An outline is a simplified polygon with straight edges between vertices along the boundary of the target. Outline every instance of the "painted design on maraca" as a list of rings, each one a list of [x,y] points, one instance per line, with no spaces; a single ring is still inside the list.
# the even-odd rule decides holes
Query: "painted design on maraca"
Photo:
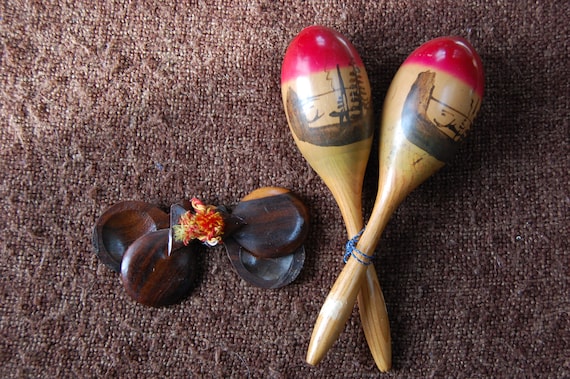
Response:
[[[320,146],[341,146],[364,140],[372,136],[374,130],[368,126],[372,114],[370,90],[366,70],[356,50],[343,36],[333,30],[319,26],[304,28],[290,45],[283,62],[281,79],[284,95],[284,102],[290,127],[295,136],[301,141]]]
[[[301,98],[292,87],[296,85],[302,87],[308,83],[301,80],[291,84],[287,91],[286,105],[290,120],[291,128],[299,140],[321,146],[339,146],[363,140],[371,136],[372,130],[364,125],[365,119],[370,113],[370,95],[368,87],[364,83],[363,75],[366,75],[364,69],[353,63],[348,67],[341,69],[339,64],[334,69],[321,72],[312,73],[311,76],[325,76],[323,83],[328,83],[331,88],[322,88],[323,92],[309,97]],[[327,110],[330,104],[336,100],[336,109],[332,111]],[[349,86],[344,84],[348,76]],[[307,88],[300,88],[301,92]]]
[[[436,72],[426,71],[419,73],[406,99],[402,113],[402,126],[408,140],[432,155],[440,161],[449,162],[455,154],[460,142],[464,139],[473,122],[474,117],[478,111],[481,103],[480,99],[474,99],[469,103],[462,103],[463,109],[457,109],[438,98],[437,89],[435,85],[436,79]]]
[[[424,133],[421,138],[409,137],[424,127],[418,124],[425,122],[424,116],[439,129],[438,122],[448,116],[450,109],[463,111],[457,113],[469,116],[463,124],[462,135],[470,126],[480,105],[484,88],[483,69],[479,56],[468,42],[458,37],[444,37],[427,42],[411,54],[398,70],[387,93],[383,109],[380,142],[378,192],[370,219],[356,247],[361,254],[360,259],[371,257],[392,214],[409,193],[442,167],[453,152],[442,152],[441,136],[434,132]],[[307,354],[307,362],[317,364],[337,339],[351,313],[366,267],[358,260],[351,257],[346,264],[325,300],[316,322]],[[432,112],[417,99],[431,99],[436,98],[438,112]],[[433,84],[422,84],[428,76],[422,73],[433,72]],[[431,95],[418,96],[418,88]],[[455,150],[455,145],[447,143],[447,147]],[[430,137],[436,135],[435,142],[431,142]],[[418,86],[418,76],[422,81]]]
[[[465,138],[481,105],[484,83],[482,64],[478,55],[472,55],[472,49],[466,41],[458,37],[443,37],[432,40],[416,49],[402,65],[399,75],[407,72],[410,79],[417,71],[417,76],[411,86],[404,103],[401,115],[401,125],[408,140],[440,161],[448,163],[453,157],[461,143]],[[482,68],[478,70],[465,70],[465,67]]]

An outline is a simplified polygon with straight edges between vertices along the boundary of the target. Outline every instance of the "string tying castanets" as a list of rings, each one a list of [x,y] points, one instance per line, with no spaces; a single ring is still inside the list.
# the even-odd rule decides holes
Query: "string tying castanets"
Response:
[[[174,231],[175,239],[184,243],[184,245],[188,245],[192,240],[196,239],[210,247],[215,246],[222,241],[222,236],[224,232],[224,220],[222,215],[215,206],[210,205],[206,205],[196,198],[192,198],[191,203],[194,212],[189,211],[185,212],[180,218],[180,224],[174,225]]]

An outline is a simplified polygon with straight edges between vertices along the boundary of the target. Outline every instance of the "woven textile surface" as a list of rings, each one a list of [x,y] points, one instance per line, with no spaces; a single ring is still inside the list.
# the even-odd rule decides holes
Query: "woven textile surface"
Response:
[[[568,240],[570,197],[569,130],[570,106],[570,18],[567,1],[275,1],[148,1],[5,1],[0,4],[0,372],[1,378],[310,378],[433,377],[476,378],[570,378],[570,257]],[[457,35],[468,39],[479,53],[485,66],[486,92],[479,115],[454,161],[416,189],[397,209],[382,236],[374,262],[390,316],[393,356],[392,371],[380,375],[368,349],[356,307],[338,340],[318,366],[309,366],[304,360],[314,322],[326,296],[343,265],[342,256],[347,237],[341,215],[330,191],[300,155],[288,128],[280,93],[281,60],[289,43],[306,25],[326,25],[345,35],[359,51],[370,78],[377,125],[385,94],[398,67],[415,48],[436,36]],[[181,199],[197,197],[209,204],[235,204],[246,194],[264,185],[291,188],[307,205],[312,216],[305,265],[296,282],[278,290],[263,290],[247,284],[234,272],[222,246],[200,249],[199,281],[193,292],[178,305],[154,309],[134,302],[126,295],[118,275],[100,262],[92,250],[91,235],[96,218],[109,206],[123,200],[143,200],[165,209]],[[377,191],[379,139],[375,137],[363,189],[363,211],[368,219]]]

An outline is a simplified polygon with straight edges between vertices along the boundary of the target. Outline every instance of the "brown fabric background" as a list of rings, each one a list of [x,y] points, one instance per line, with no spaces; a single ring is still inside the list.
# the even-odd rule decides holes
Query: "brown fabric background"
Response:
[[[394,368],[386,378],[455,377],[557,378],[570,377],[569,130],[569,17],[567,1],[380,1],[245,1],[238,2],[208,1],[174,2],[55,2],[9,1],[0,3],[0,163],[2,170],[0,185],[0,377],[125,377],[363,378],[380,376],[369,354],[356,308],[340,339],[318,367],[303,362],[313,324],[326,294],[342,267],[341,256],[346,237],[342,220],[329,191],[304,161],[290,136],[280,97],[280,66],[287,44],[303,28],[314,23],[334,27],[349,38],[360,52],[371,80],[377,119],[392,76],[409,53],[426,40],[448,34],[466,36],[479,51],[486,68],[487,86],[485,101],[470,137],[455,162],[422,185],[398,208],[385,232],[375,261],[391,320]],[[90,241],[93,222],[109,204],[128,199],[150,201],[163,207],[194,195],[211,204],[234,204],[247,193],[267,184],[288,187],[304,198],[313,216],[306,265],[296,283],[279,290],[260,290],[245,283],[233,272],[222,247],[202,251],[201,282],[190,297],[178,305],[158,310],[136,304],[127,297],[117,275],[96,259]],[[364,202],[367,217],[374,203],[377,168],[376,146],[367,173]]]

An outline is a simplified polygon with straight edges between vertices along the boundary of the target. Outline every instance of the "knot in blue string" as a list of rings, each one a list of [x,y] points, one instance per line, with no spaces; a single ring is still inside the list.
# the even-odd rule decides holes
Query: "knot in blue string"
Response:
[[[357,244],[360,238],[364,231],[364,227],[360,232],[346,243],[345,253],[343,260],[346,264],[351,255],[355,259],[361,264],[367,266],[371,263],[372,255],[368,255],[362,252],[361,250],[357,249]]]

